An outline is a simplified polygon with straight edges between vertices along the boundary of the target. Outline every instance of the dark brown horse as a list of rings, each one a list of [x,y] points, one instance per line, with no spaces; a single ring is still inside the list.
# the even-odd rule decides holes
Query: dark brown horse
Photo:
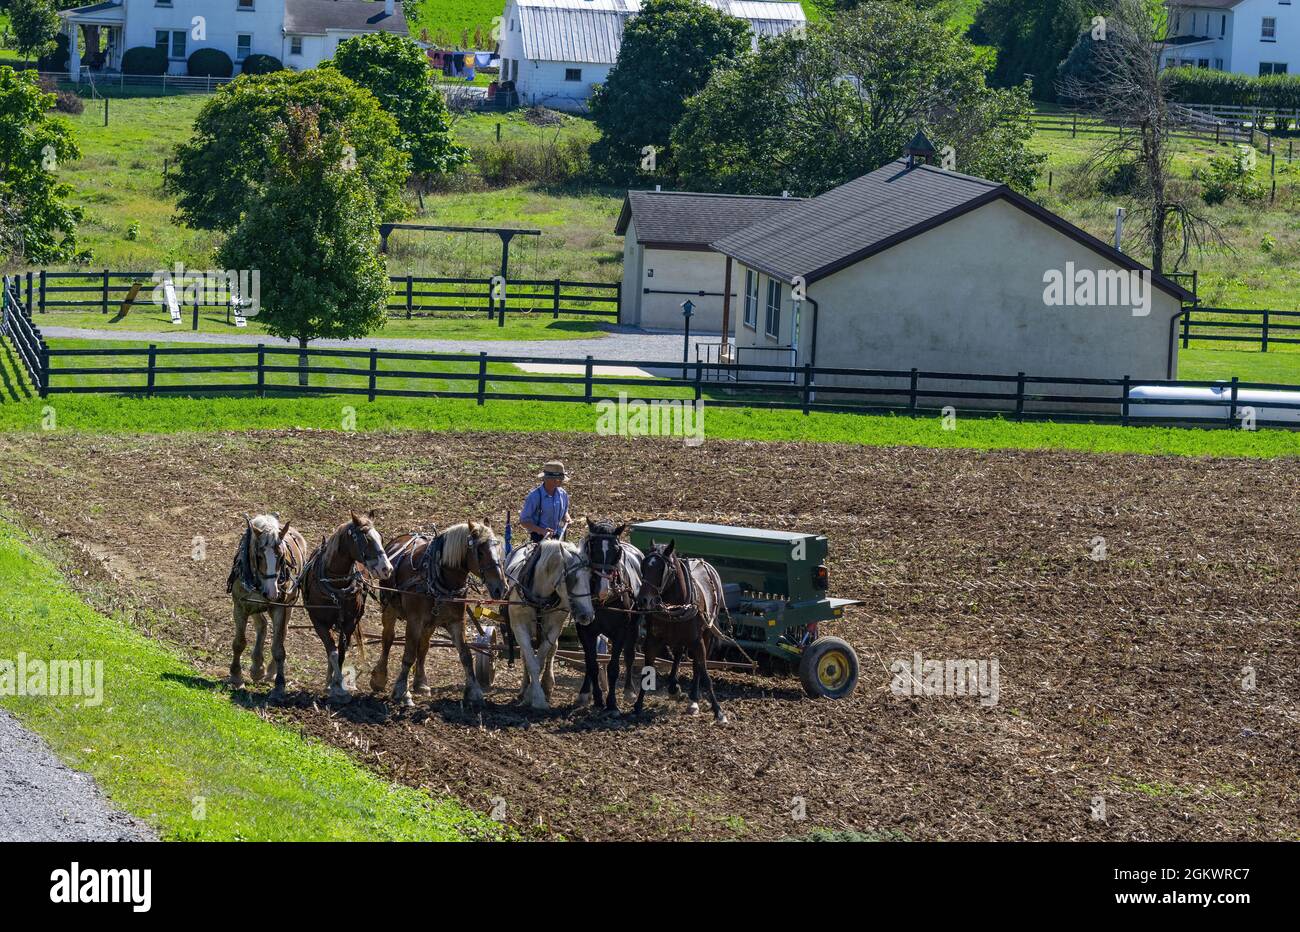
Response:
[[[379,533],[373,526],[373,515],[362,517],[353,512],[349,521],[344,523],[313,553],[304,572],[302,586],[304,604],[326,652],[329,669],[326,687],[329,699],[346,702],[352,697],[342,674],[347,650],[354,635],[358,635],[358,649],[364,662],[364,643],[359,631],[369,589],[368,573],[383,581],[391,575],[392,568]],[[332,635],[336,630],[339,636],[337,646]]]
[[[591,624],[578,626],[577,632],[584,650],[586,672],[576,705],[582,707],[590,703],[594,692],[595,707],[618,713],[616,696],[621,656],[625,656],[626,670],[625,696],[630,700],[634,697],[636,676],[634,668],[638,628],[638,616],[633,609],[641,583],[642,551],[620,539],[627,524],[616,525],[611,521],[593,522],[587,519],[588,533],[580,545],[591,567],[591,590],[595,619]],[[608,699],[603,697],[598,665],[598,638],[602,635],[608,640],[610,648],[607,670]]]
[[[506,590],[500,545],[490,525],[473,522],[452,526],[436,536],[406,534],[390,542],[387,553],[395,569],[390,584],[379,596],[383,611],[382,653],[371,674],[371,689],[379,693],[386,688],[389,653],[395,637],[395,627],[398,617],[406,619],[402,668],[393,690],[393,700],[412,707],[414,703],[406,684],[412,666],[416,666],[414,693],[429,693],[424,664],[434,629],[441,626],[447,630],[465,671],[464,701],[472,703],[483,702],[483,694],[475,676],[472,654],[465,638],[468,585],[470,574],[483,580],[492,599],[503,599]]]
[[[700,685],[704,686],[717,722],[726,724],[727,718],[716,698],[707,666],[707,659],[714,640],[723,636],[717,626],[718,615],[725,609],[723,584],[715,568],[704,560],[679,558],[675,553],[675,542],[660,544],[652,542],[652,548],[641,561],[642,582],[636,603],[645,620],[642,676],[634,712],[641,713],[647,687],[657,689],[657,675],[653,667],[662,646],[673,652],[673,667],[670,679],[670,692],[676,683],[676,671],[683,649],[689,652],[693,666],[689,712],[698,715]]]

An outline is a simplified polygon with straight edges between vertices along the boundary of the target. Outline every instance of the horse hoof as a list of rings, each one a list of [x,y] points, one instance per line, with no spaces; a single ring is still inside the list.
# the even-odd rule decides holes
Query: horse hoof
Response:
[[[691,702],[688,707],[688,714],[693,715],[698,715],[700,711],[700,707],[698,702]]]
[[[370,687],[373,692],[381,693],[386,691],[387,685],[387,680],[386,676],[372,676],[370,680]]]
[[[412,691],[416,694],[423,696],[431,695],[431,687],[426,684],[416,684]]]
[[[715,723],[721,725],[728,724],[728,718],[725,713],[719,712],[715,717]]]
[[[590,705],[592,701],[592,695],[589,693],[580,693],[575,702],[575,708],[584,708]]]
[[[239,675],[231,675],[227,680],[228,685],[235,689],[241,688],[243,685],[243,678]]]
[[[275,686],[268,694],[268,700],[277,701],[284,699],[285,695],[285,689],[280,686]]]

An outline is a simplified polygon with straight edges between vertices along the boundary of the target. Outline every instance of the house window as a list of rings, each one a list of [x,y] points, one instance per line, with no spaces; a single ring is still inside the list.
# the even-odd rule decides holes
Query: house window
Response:
[[[237,8],[240,10],[246,10],[251,11],[255,9],[254,4],[254,0],[238,0]]]
[[[1261,27],[1261,41],[1275,41],[1276,25],[1276,17],[1263,17]]]
[[[769,337],[778,338],[780,324],[781,298],[782,284],[778,281],[769,277],[768,284],[765,323],[765,332]]]
[[[1214,68],[1217,70],[1223,70],[1223,58],[1216,58],[1214,61]]]
[[[1288,67],[1287,63],[1270,62],[1261,62],[1259,66],[1259,76],[1276,75],[1284,75],[1288,73]]]
[[[251,53],[251,42],[252,38],[251,34],[237,34],[236,55],[236,60],[241,61],[248,57]]]
[[[301,37],[291,37],[290,52],[294,55],[301,55],[303,46]]]
[[[167,52],[171,60],[184,60],[186,56],[186,43],[187,33],[183,31],[177,31],[155,30],[155,48]]]
[[[173,6],[171,0],[155,0],[155,6],[169,8]]]
[[[1220,37],[1226,36],[1226,14],[1221,15],[1221,22]]]
[[[568,68],[565,72],[565,81],[570,82],[582,81],[582,71],[578,68]]]
[[[1210,65],[1210,61],[1207,57],[1202,59],[1198,59],[1197,67],[1200,68],[1208,69]]]
[[[745,325],[752,329],[756,329],[757,310],[759,290],[757,273],[747,269],[745,275],[745,288],[743,321]]]

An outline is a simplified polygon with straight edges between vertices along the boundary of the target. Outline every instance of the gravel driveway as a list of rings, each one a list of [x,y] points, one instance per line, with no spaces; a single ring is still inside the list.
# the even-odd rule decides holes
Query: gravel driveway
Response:
[[[7,712],[0,710],[0,841],[144,841],[157,840],[153,830],[129,816],[114,809],[89,775],[72,770],[59,761],[43,740],[25,729]]]

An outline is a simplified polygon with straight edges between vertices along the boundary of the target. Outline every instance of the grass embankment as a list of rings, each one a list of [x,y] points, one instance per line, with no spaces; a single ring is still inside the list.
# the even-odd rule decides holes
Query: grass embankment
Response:
[[[93,775],[117,806],[153,824],[166,840],[454,840],[495,835],[495,824],[449,800],[437,800],[419,791],[387,784],[361,769],[343,753],[272,724],[236,704],[212,682],[201,677],[168,650],[134,631],[126,622],[93,611],[68,588],[55,566],[13,525],[0,518],[0,590],[6,593],[0,612],[0,658],[15,660],[20,651],[35,660],[103,661],[103,702],[92,706],[80,697],[0,697],[0,703],[46,740],[64,761]]]

